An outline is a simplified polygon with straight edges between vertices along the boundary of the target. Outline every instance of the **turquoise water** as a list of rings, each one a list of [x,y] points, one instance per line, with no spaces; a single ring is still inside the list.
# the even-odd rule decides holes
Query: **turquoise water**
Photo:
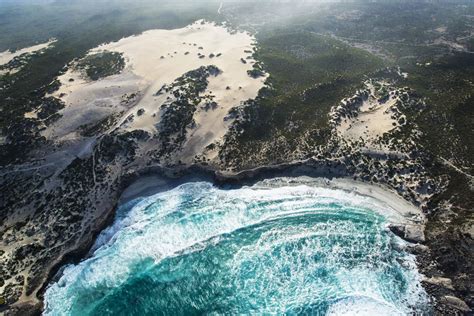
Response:
[[[67,266],[59,281],[50,285],[45,296],[45,315],[147,315],[245,314],[378,315],[403,315],[424,313],[427,302],[413,256],[401,251],[404,242],[386,230],[387,218],[383,214],[396,219],[397,215],[371,199],[342,191],[299,183],[283,178],[260,182],[254,186],[228,190],[220,189],[207,182],[188,183],[166,192],[132,201],[119,208],[114,225],[103,232],[97,241],[93,255],[79,264]]]

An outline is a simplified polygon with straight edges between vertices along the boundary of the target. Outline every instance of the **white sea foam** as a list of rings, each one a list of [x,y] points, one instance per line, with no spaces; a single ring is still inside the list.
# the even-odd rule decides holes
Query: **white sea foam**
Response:
[[[331,306],[328,312],[328,316],[369,316],[382,315],[401,316],[405,314],[394,306],[388,305],[384,302],[370,297],[358,296],[360,297],[352,297],[342,300]]]

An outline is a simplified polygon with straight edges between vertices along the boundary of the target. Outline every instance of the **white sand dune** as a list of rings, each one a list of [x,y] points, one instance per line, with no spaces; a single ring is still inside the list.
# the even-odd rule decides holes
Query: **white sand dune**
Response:
[[[108,43],[91,50],[91,54],[103,51],[121,52],[126,60],[126,69],[120,74],[92,82],[84,80],[78,72],[71,70],[59,78],[62,86],[54,95],[62,99],[67,107],[60,112],[64,116],[43,134],[48,137],[59,139],[74,131],[79,126],[90,122],[94,115],[97,121],[113,111],[125,110],[119,100],[123,99],[125,94],[136,93],[140,95],[139,101],[129,105],[117,126],[125,130],[142,129],[155,134],[160,115],[160,107],[169,95],[154,95],[163,85],[172,83],[186,72],[208,65],[216,65],[222,72],[219,76],[209,78],[209,85],[204,94],[212,94],[218,105],[215,110],[198,110],[195,114],[196,127],[189,131],[188,138],[183,150],[191,157],[200,152],[208,145],[219,140],[226,133],[229,122],[223,121],[230,109],[249,99],[255,98],[266,80],[266,76],[256,79],[249,76],[247,71],[252,69],[255,61],[251,58],[256,39],[246,32],[231,32],[226,27],[203,21],[198,21],[193,24],[180,29],[168,30],[151,30],[135,36],[124,38],[116,42]],[[139,116],[135,115],[139,109],[146,110]],[[125,121],[133,113],[134,121]],[[206,56],[201,59],[198,54]]]

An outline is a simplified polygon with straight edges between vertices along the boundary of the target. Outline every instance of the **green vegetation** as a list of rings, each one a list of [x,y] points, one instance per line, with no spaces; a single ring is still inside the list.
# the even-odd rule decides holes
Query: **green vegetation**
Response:
[[[290,8],[264,1],[256,3],[248,3],[232,8],[233,24],[244,24],[247,29],[258,31],[259,47],[256,58],[263,63],[262,67],[270,74],[271,89],[263,91],[259,100],[239,114],[242,118],[236,126],[239,135],[232,139],[232,148],[244,144],[253,152],[268,142],[283,138],[287,141],[300,138],[304,132],[317,131],[316,135],[324,135],[329,108],[343,98],[351,96],[365,76],[395,80],[399,86],[407,86],[426,102],[426,109],[422,114],[417,110],[404,109],[404,113],[421,131],[419,144],[435,157],[444,157],[472,175],[474,162],[473,94],[474,80],[473,76],[474,62],[472,30],[474,26],[474,6],[465,4],[377,2],[331,3],[315,5],[298,3]],[[373,71],[384,66],[398,67],[409,76],[405,79],[393,73]],[[317,140],[306,137],[310,146],[326,142],[319,136]],[[259,12],[264,12],[275,17],[267,20]]]
[[[331,108],[344,98],[350,96],[359,88],[366,76],[387,65],[383,60],[367,52],[350,46],[332,38],[304,31],[290,31],[259,35],[259,48],[255,55],[261,66],[270,76],[267,82],[271,88],[266,88],[261,91],[257,100],[246,107],[234,126],[236,132],[227,139],[230,146],[222,151],[222,158],[226,160],[234,155],[242,159],[242,163],[251,163],[251,156],[247,154],[260,152],[267,142],[279,137],[294,151],[304,136],[309,148],[325,143],[330,131],[328,114]],[[308,131],[312,136],[308,137]]]
[[[25,53],[15,57],[7,63],[3,65],[0,65],[0,71],[8,72],[17,69],[19,69],[28,63],[31,59],[34,54]]]
[[[97,136],[102,134],[114,126],[120,118],[123,113],[124,112],[119,112],[110,115],[99,121],[98,122],[82,126],[81,127],[82,130],[81,133],[83,136],[88,137]]]
[[[123,69],[125,65],[125,61],[121,54],[116,52],[106,52],[108,51],[88,55],[83,58],[77,63],[76,68],[84,71],[89,78],[94,81],[109,76],[120,73]]]
[[[408,69],[409,75],[404,83],[416,90],[420,95],[426,98],[427,108],[422,115],[418,115],[414,118],[423,133],[421,140],[424,147],[436,157],[442,157],[465,169],[469,173],[474,174],[474,54],[457,53],[432,60],[430,65],[413,66]]]

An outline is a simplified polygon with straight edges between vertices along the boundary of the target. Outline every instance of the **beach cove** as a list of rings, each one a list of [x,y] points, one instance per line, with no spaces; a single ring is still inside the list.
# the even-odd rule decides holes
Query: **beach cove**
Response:
[[[421,285],[422,276],[417,272],[415,256],[409,253],[410,243],[392,233],[387,225],[423,225],[424,217],[418,209],[382,187],[362,183],[342,178],[278,177],[260,180],[248,185],[216,185],[199,177],[189,178],[170,184],[156,176],[148,176],[140,179],[125,190],[113,224],[100,234],[87,259],[78,264],[65,266],[60,278],[49,286],[45,295],[45,315],[103,314],[123,312],[137,313],[163,311],[171,313],[222,312],[249,313],[263,310],[270,313],[303,312],[336,315],[357,311],[363,314],[382,310],[395,316],[427,311],[428,298]],[[130,301],[140,301],[140,304],[126,304]]]

